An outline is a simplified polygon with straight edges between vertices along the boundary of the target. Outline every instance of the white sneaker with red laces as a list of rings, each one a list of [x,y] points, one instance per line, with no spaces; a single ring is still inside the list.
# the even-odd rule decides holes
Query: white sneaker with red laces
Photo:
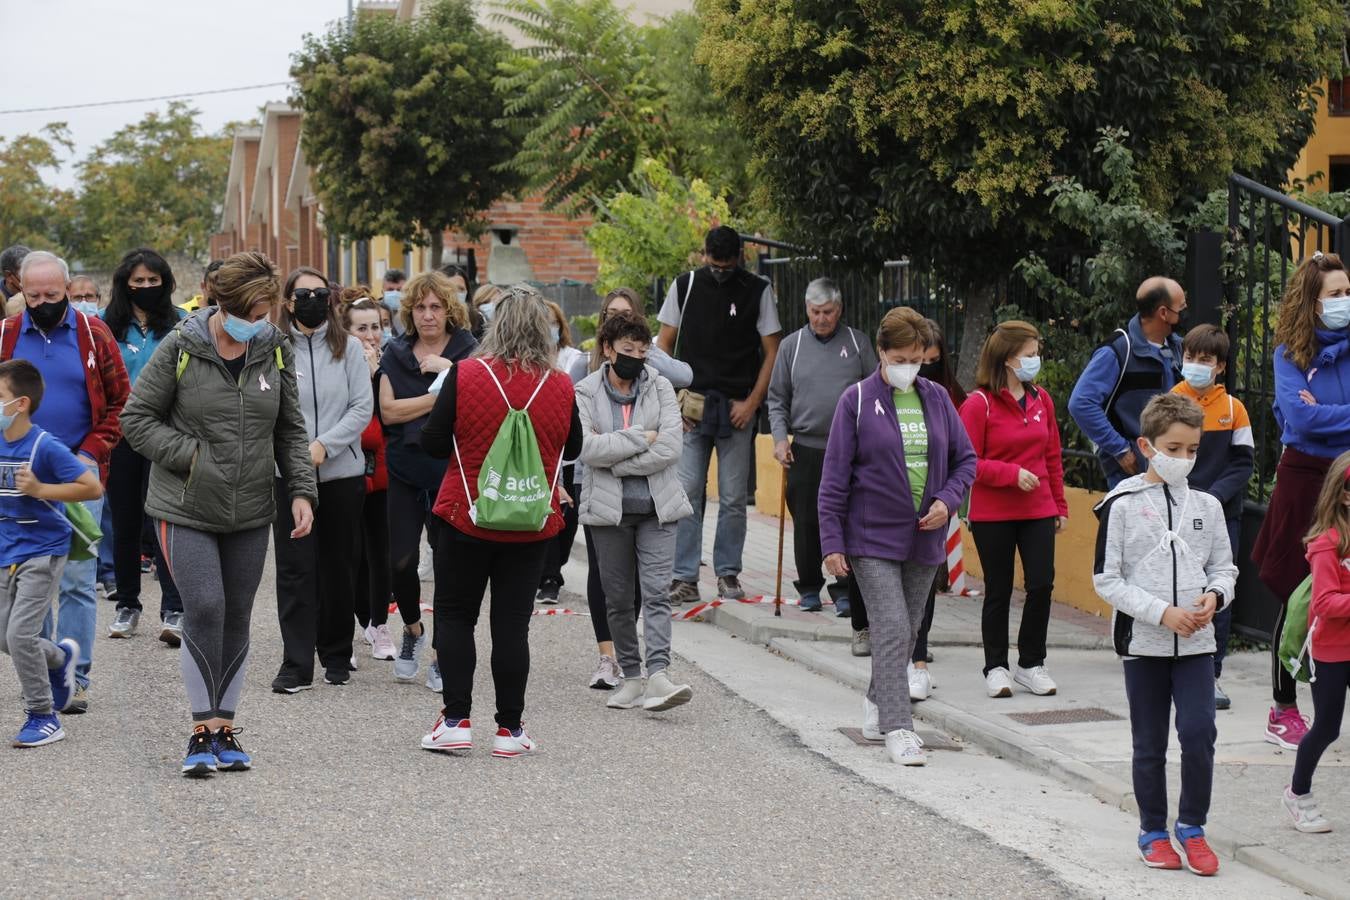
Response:
[[[536,745],[525,732],[523,726],[514,732],[504,727],[499,728],[493,740],[492,757],[497,758],[514,758],[532,753],[536,749]]]
[[[452,723],[440,715],[430,733],[424,736],[421,744],[424,749],[445,752],[472,750],[472,737],[470,719],[461,719]]]

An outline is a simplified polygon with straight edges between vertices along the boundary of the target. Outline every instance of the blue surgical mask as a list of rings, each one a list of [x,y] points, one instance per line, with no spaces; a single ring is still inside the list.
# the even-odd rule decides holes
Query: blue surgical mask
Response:
[[[485,321],[491,321],[494,312],[495,304],[494,302],[488,302],[479,306],[478,310]]]
[[[245,343],[262,334],[270,325],[267,319],[263,318],[251,323],[226,313],[222,326],[228,335],[238,342]]]
[[[1182,369],[1182,376],[1191,387],[1196,390],[1205,390],[1214,383],[1214,367],[1197,363],[1184,363]]]
[[[557,345],[560,339],[560,330],[557,326],[550,327],[550,334],[552,342]]]
[[[97,316],[99,309],[97,301],[80,301],[73,304],[74,308],[78,311],[88,316]]]
[[[1020,357],[1018,360],[1019,365],[1012,369],[1014,374],[1021,382],[1033,382],[1038,375],[1041,369],[1042,362],[1040,356],[1032,356],[1028,357]]]
[[[1345,329],[1350,323],[1350,297],[1328,297],[1321,300],[1322,310],[1320,318],[1328,329],[1334,331]]]
[[[6,431],[14,424],[17,414],[6,414],[0,413],[0,432]],[[19,398],[14,398],[9,401],[0,403],[0,411],[17,402]]]
[[[393,336],[391,329],[382,329],[382,346],[387,345]]]
[[[400,290],[389,290],[384,293],[382,297],[382,301],[385,306],[392,311],[396,311],[400,308],[402,293]]]

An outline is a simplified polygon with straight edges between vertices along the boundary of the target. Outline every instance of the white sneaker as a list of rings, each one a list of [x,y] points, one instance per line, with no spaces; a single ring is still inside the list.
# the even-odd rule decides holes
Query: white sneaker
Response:
[[[885,745],[890,758],[898,764],[908,766],[921,766],[926,764],[926,757],[922,749],[923,741],[915,732],[903,729],[898,729],[885,734]]]
[[[394,660],[397,651],[386,624],[371,628],[371,652],[372,658],[380,660]]]
[[[640,676],[636,677],[623,679],[619,687],[607,700],[607,707],[617,709],[630,709],[642,706],[645,695],[645,679]]]
[[[430,733],[423,737],[421,745],[424,749],[436,751],[472,750],[472,737],[470,719],[462,719],[450,724],[441,715],[436,721]]]
[[[1034,694],[1040,696],[1056,695],[1057,687],[1044,664],[1027,669],[1023,669],[1020,665],[1016,668],[1013,680]]]
[[[623,678],[615,658],[601,654],[597,666],[589,681],[589,688],[600,690],[611,690],[618,687]]]
[[[443,681],[440,669],[437,661],[432,661],[429,667],[425,685],[429,690],[439,693],[443,692]]]
[[[932,688],[931,676],[926,668],[919,668],[911,662],[908,666],[908,679],[910,699],[914,701],[922,701],[928,699]]]
[[[864,714],[863,719],[862,734],[865,739],[872,740],[882,740],[883,736],[879,724],[879,708],[864,695],[863,702]]]
[[[518,735],[513,735],[506,727],[500,727],[494,737],[493,742],[492,757],[497,758],[513,758],[529,754],[536,750],[536,745],[525,732],[522,725]]]
[[[1012,685],[1010,674],[1006,668],[998,667],[989,671],[986,676],[986,688],[988,696],[992,698],[1006,698],[1012,696]]]
[[[692,688],[687,685],[678,685],[671,682],[664,669],[648,676],[642,707],[647,711],[661,711],[688,703],[692,698]]]
[[[1283,797],[1283,803],[1293,819],[1295,829],[1304,833],[1327,833],[1333,830],[1329,822],[1322,814],[1311,792],[1303,795],[1294,795],[1290,787],[1286,787]]]
[[[368,647],[374,644],[374,637],[376,630],[376,625],[370,624],[360,631],[362,639]]]
[[[421,548],[417,572],[420,581],[432,581],[434,574],[434,559],[432,551],[427,545],[423,544]]]

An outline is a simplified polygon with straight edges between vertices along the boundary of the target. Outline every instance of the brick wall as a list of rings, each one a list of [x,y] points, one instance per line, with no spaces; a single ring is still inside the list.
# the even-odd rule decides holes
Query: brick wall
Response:
[[[593,223],[590,218],[569,219],[561,214],[545,212],[540,198],[530,198],[523,201],[505,201],[495,204],[486,217],[491,224],[518,226],[516,239],[522,247],[538,281],[553,282],[568,279],[584,282],[595,282],[598,264],[584,239],[584,232]],[[485,278],[490,251],[491,235],[485,235],[478,243],[470,242],[463,234],[447,232],[445,236],[445,260],[454,260],[456,249],[466,254],[469,247],[474,249],[479,268],[479,279]]]

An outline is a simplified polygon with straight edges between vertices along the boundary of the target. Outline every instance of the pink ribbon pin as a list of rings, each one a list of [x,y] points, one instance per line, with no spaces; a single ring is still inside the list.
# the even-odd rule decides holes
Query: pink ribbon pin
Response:
[[[270,386],[267,382],[261,373],[259,376],[259,386],[261,391],[265,391],[270,390]]]
[[[885,414],[878,398],[874,402],[875,413],[878,415],[883,415]]]

